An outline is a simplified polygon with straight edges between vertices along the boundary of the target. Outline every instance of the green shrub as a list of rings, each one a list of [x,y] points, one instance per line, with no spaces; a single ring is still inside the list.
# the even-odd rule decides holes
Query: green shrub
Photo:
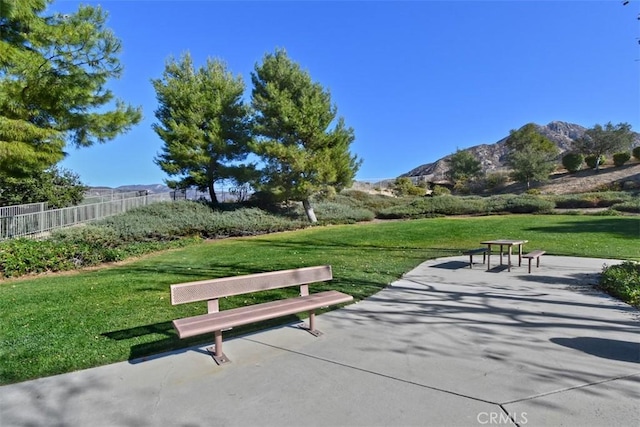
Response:
[[[432,190],[432,195],[435,196],[450,195],[451,193],[450,189],[444,186],[440,185],[435,185]]]
[[[319,222],[324,224],[329,223],[353,223],[363,221],[370,221],[375,218],[375,214],[370,210],[364,208],[360,208],[334,202],[320,202],[314,205],[314,210]]]
[[[485,186],[488,190],[492,190],[500,188],[504,186],[509,180],[509,174],[506,172],[496,172],[487,174],[484,180]]]
[[[614,165],[619,167],[620,166],[624,165],[627,161],[629,161],[631,157],[630,153],[626,152],[621,152],[613,155],[613,159]]]
[[[372,194],[356,190],[344,190],[333,199],[337,203],[359,208],[364,208],[373,212],[376,213],[383,209],[400,204],[404,204],[403,200],[398,198],[380,194]]]
[[[574,173],[580,170],[584,161],[584,155],[577,153],[569,153],[562,157],[562,164],[569,173]]]
[[[483,203],[477,198],[466,198],[446,195],[441,196],[415,199],[409,203],[401,206],[395,206],[384,210],[380,212],[379,217],[388,219],[407,218],[418,218],[433,217],[445,215],[458,215],[482,212],[483,208],[477,205]]]
[[[640,213],[640,198],[636,197],[636,199],[625,202],[616,204],[611,207],[611,209],[621,212],[636,213]]]
[[[604,164],[607,158],[603,155],[598,156],[594,155],[587,155],[584,160],[588,167],[592,169],[596,168],[596,164],[600,166]]]
[[[606,292],[636,307],[640,307],[640,263],[632,261],[626,261],[619,265],[607,266],[606,265],[601,276],[599,286]]]
[[[554,202],[530,195],[517,196],[513,194],[504,196],[495,196],[488,198],[473,196],[468,197],[450,196],[443,196],[417,199],[405,205],[392,207],[384,210],[378,215],[382,218],[417,218],[434,217],[446,215],[482,215],[494,213],[539,213],[550,212],[554,207]]]
[[[640,160],[640,146],[636,146],[638,147],[633,148],[632,153],[633,157],[638,160]]]
[[[419,196],[425,194],[425,188],[415,185],[411,179],[407,177],[398,177],[394,182],[392,189],[395,195],[400,196]]]
[[[594,191],[601,192],[617,192],[622,191],[622,183],[618,181],[614,182],[603,183],[597,186],[594,190]]]
[[[492,203],[491,211],[496,212],[521,213],[547,213],[552,211],[555,206],[553,202],[539,197],[528,195],[523,195],[519,196],[509,196],[496,199],[491,199],[498,200],[503,204],[495,203],[490,199],[490,203]]]
[[[40,273],[48,271],[54,271],[67,270],[73,268],[73,259],[75,254],[71,246],[49,241],[39,241],[28,239],[20,238],[1,242],[0,248],[0,272],[3,277],[10,277],[33,273]]]
[[[562,209],[596,208],[597,207],[610,207],[618,203],[621,203],[630,200],[631,196],[627,193],[619,191],[615,192],[602,192],[567,195],[552,196],[550,199],[554,202],[556,207]]]

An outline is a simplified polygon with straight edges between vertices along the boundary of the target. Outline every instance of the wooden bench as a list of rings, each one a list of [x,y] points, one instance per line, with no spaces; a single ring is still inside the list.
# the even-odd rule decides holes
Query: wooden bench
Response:
[[[308,284],[332,280],[332,270],[330,265],[294,269],[207,280],[171,285],[171,301],[173,305],[207,300],[208,314],[174,320],[173,325],[181,339],[208,333],[214,333],[214,346],[208,349],[217,363],[221,364],[229,361],[222,351],[222,332],[234,327],[304,312],[309,312],[309,326],[304,328],[317,337],[320,333],[315,327],[315,310],[321,308],[352,301],[354,297],[334,290],[310,294]],[[220,311],[218,302],[220,298],[300,285],[300,295],[296,297],[246,306]]]
[[[522,258],[529,259],[528,272],[531,273],[531,269],[532,259],[536,259],[537,262],[536,267],[539,268],[540,262],[540,258],[544,253],[545,255],[545,251],[539,250],[535,250],[531,252],[523,255],[522,254]]]
[[[484,247],[480,248],[468,250],[464,252],[465,255],[469,255],[470,259],[470,267],[472,270],[473,262],[473,255],[482,253],[483,255],[483,264],[485,264],[486,260],[486,256],[488,248]]]

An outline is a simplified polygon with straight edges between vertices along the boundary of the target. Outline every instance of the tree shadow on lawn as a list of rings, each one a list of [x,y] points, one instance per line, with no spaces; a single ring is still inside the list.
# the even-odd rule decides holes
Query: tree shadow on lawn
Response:
[[[607,359],[636,363],[640,363],[640,342],[634,342],[611,339],[592,337],[575,337],[573,338],[551,338],[550,341],[556,344],[578,350],[588,354]]]
[[[594,233],[613,234],[626,239],[632,239],[637,240],[640,235],[640,221],[638,217],[621,217],[609,218],[599,217],[587,220],[583,219],[580,220],[569,221],[549,226],[527,228],[528,231],[538,231],[546,233]]]
[[[262,265],[255,263],[251,264],[246,261],[232,262],[225,260],[220,260],[213,256],[201,266],[186,265],[177,261],[170,263],[165,262],[153,264],[148,261],[141,265],[131,264],[114,269],[122,268],[129,273],[150,273],[162,276],[157,282],[164,285],[192,281],[235,276],[327,264],[339,268],[338,264],[333,261],[337,257],[342,259],[351,246],[359,250],[380,252],[384,251],[385,257],[393,258],[414,259],[419,262],[437,258],[463,255],[463,250],[459,249],[436,247],[412,248],[401,248],[334,244],[328,245],[316,245],[306,242],[297,242],[265,241],[261,240],[253,242],[257,245],[290,250],[306,259],[294,266],[286,253],[282,256],[276,253]],[[306,253],[304,248],[309,249]]]

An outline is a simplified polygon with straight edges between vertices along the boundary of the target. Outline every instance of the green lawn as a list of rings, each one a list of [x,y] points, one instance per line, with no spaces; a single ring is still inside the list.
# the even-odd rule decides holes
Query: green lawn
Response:
[[[0,349],[0,383],[11,383],[145,356],[210,340],[208,336],[190,340],[177,340],[171,325],[173,319],[204,312],[206,304],[169,305],[169,285],[193,280],[323,264],[332,264],[335,278],[331,283],[314,286],[312,290],[336,289],[362,299],[378,291],[423,261],[436,257],[459,255],[463,249],[478,247],[481,240],[495,238],[522,238],[530,241],[529,248],[543,248],[550,254],[640,260],[640,220],[636,217],[565,216],[558,215],[509,215],[475,218],[447,218],[321,227],[249,238],[220,240],[168,251],[125,264],[88,271],[0,281],[0,311],[2,318],[2,343]],[[245,304],[256,299],[241,296],[227,299],[224,308]],[[242,334],[247,328],[231,331]]]

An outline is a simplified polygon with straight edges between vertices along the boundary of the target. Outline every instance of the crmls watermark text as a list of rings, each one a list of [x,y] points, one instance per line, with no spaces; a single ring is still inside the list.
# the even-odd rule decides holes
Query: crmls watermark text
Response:
[[[493,412],[480,412],[477,416],[477,420],[479,424],[486,425],[492,425],[511,424],[515,423],[521,425],[527,424],[528,421],[526,412],[515,413]]]

